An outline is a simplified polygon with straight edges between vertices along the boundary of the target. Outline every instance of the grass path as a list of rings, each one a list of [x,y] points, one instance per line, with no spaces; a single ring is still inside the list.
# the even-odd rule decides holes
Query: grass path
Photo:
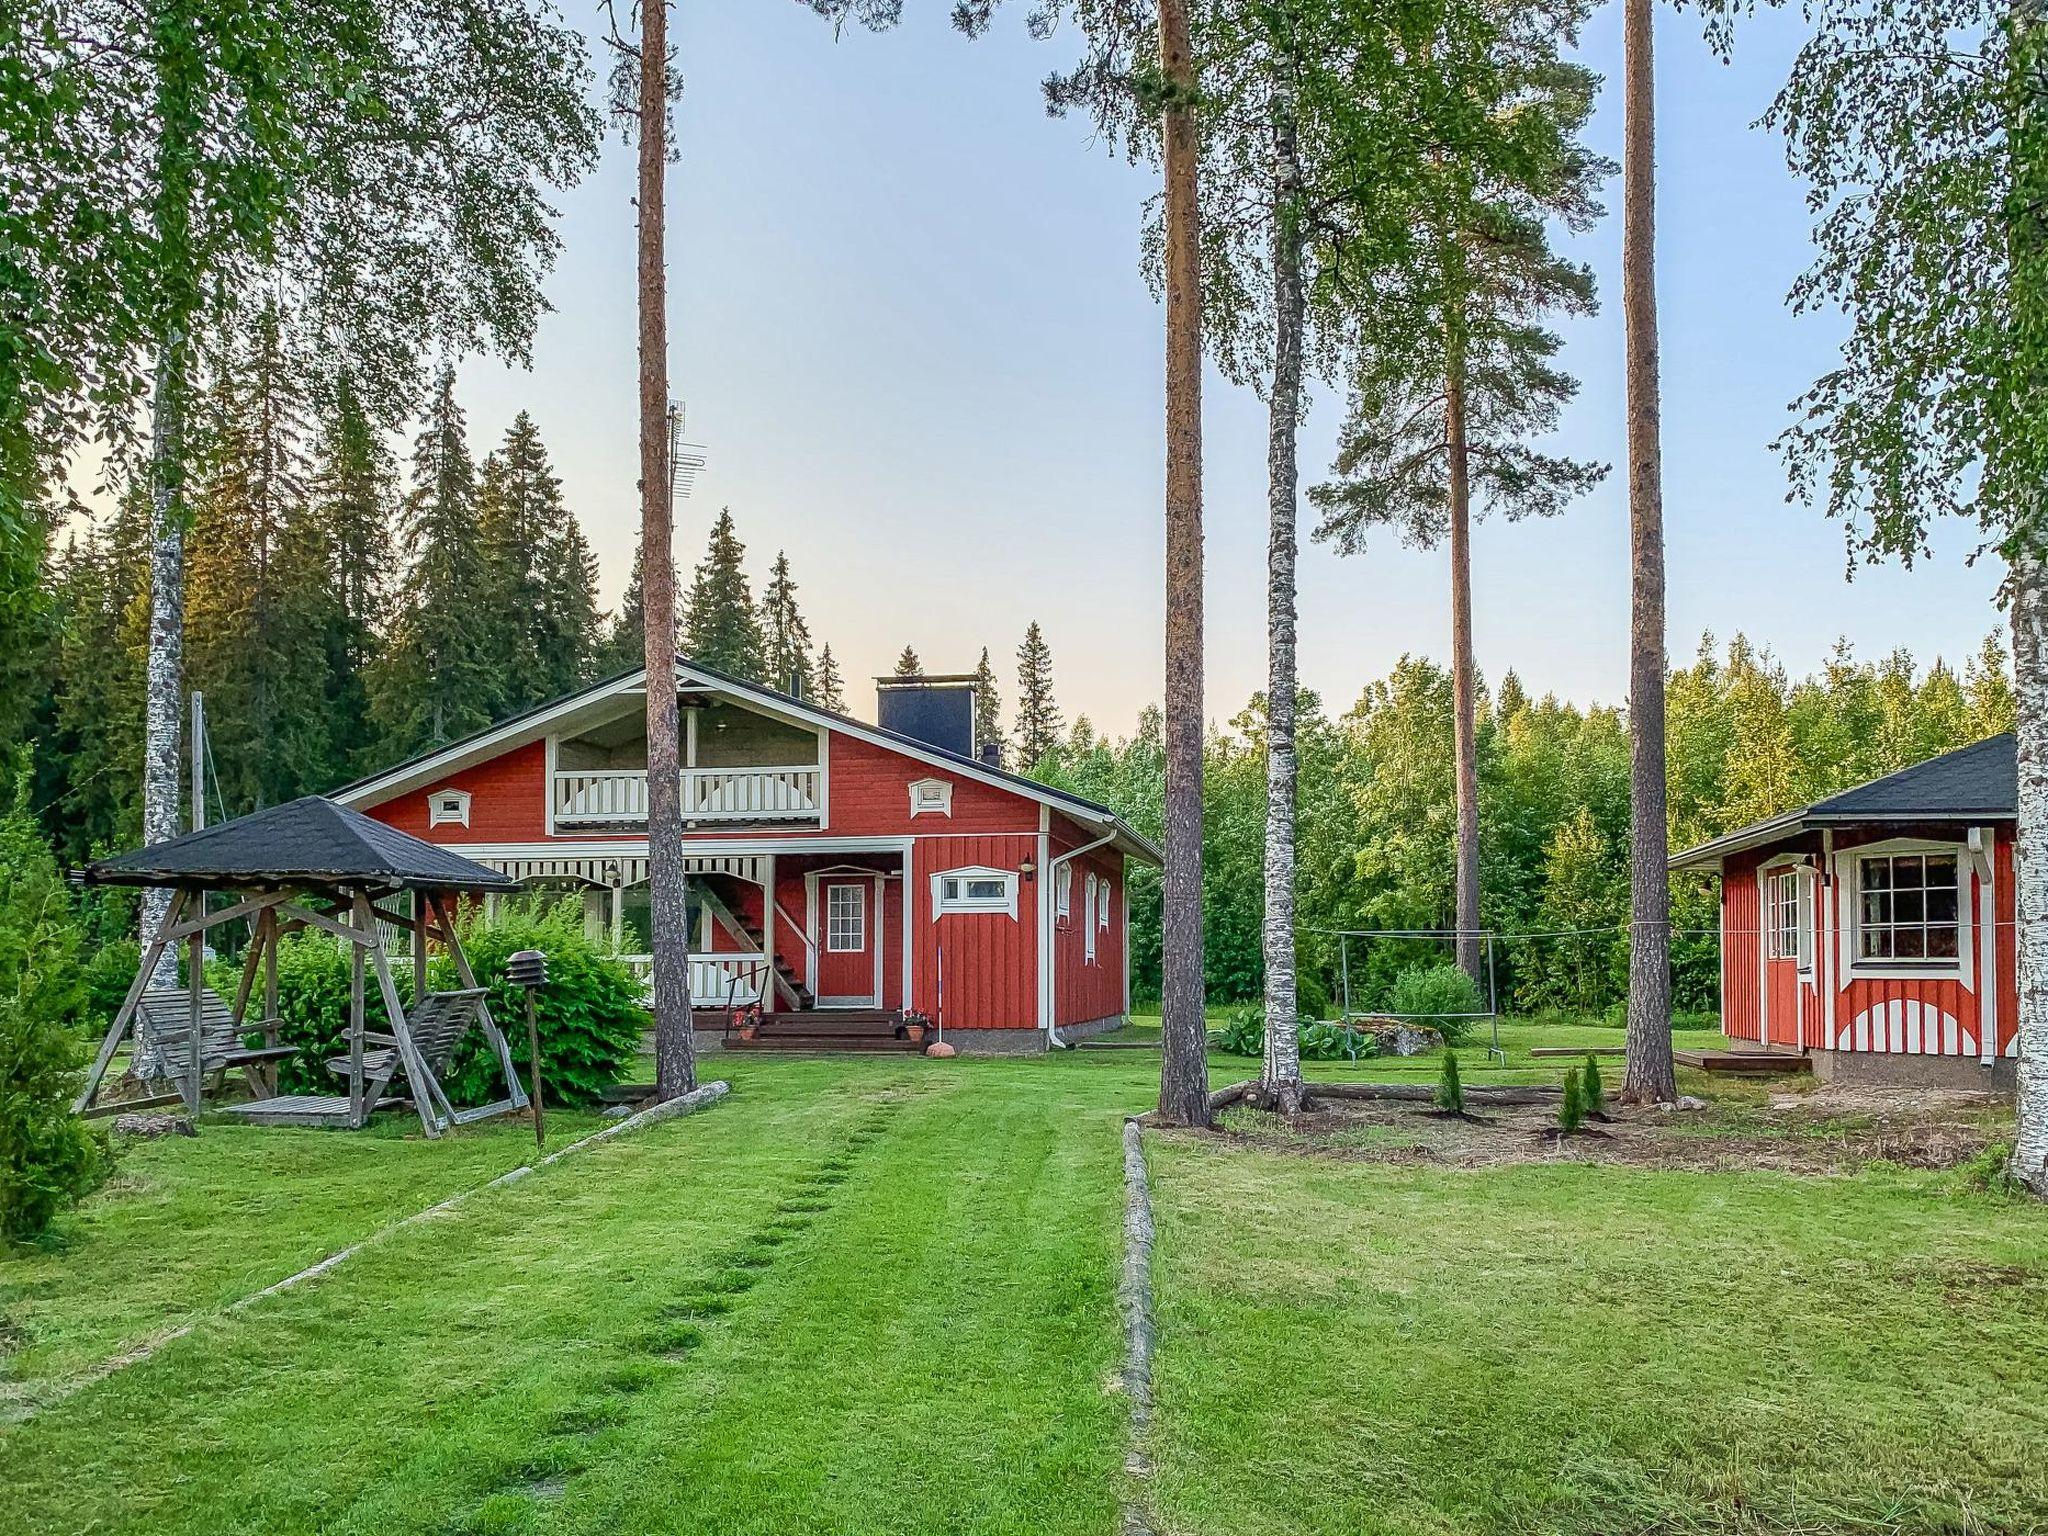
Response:
[[[1104,1531],[1114,1516],[1123,1408],[1106,1384],[1114,1363],[1113,1283],[1120,1184],[1114,1109],[1099,1092],[1070,1096],[1038,1068],[991,1093],[988,1073],[913,1064],[820,1062],[739,1071],[736,1096],[715,1111],[613,1143],[393,1237],[316,1284],[200,1326],[152,1358],[0,1434],[0,1531],[225,1531]]]

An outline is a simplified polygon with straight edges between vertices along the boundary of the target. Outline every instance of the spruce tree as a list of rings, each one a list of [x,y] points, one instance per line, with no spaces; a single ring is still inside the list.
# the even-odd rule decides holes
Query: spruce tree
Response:
[[[797,606],[796,589],[785,551],[778,551],[761,603],[761,627],[763,638],[765,680],[770,687],[808,698],[815,688],[809,629]]]
[[[396,621],[373,688],[373,712],[379,726],[380,752],[386,761],[399,760],[473,732],[491,723],[490,702],[495,681],[478,601],[485,584],[485,563],[476,524],[476,473],[466,442],[466,421],[455,400],[453,368],[445,368],[438,381],[428,421],[416,440],[403,529],[413,557],[403,579]]]
[[[573,514],[568,514],[553,536],[543,545],[539,581],[541,596],[537,642],[541,698],[549,698],[573,691],[595,679],[606,640],[597,594],[599,572],[596,557]]]
[[[645,629],[643,563],[641,547],[636,543],[628,584],[623,594],[620,608],[606,633],[601,650],[600,669],[604,676],[627,671],[642,666],[645,654]]]
[[[1032,621],[1018,650],[1018,694],[1014,724],[1019,769],[1028,773],[1060,745],[1065,726],[1053,695],[1050,649],[1037,622]]]
[[[920,679],[926,676],[922,662],[913,647],[906,644],[896,661],[893,670],[893,675],[900,679]]]
[[[145,491],[132,490],[82,539],[72,538],[55,572],[55,608],[60,624],[51,700],[52,740],[47,744],[62,778],[57,850],[67,864],[133,844],[141,830],[140,784],[142,751],[143,653],[148,620],[149,500]]]
[[[588,679],[598,638],[594,559],[569,507],[530,414],[518,413],[498,450],[485,460],[477,494],[479,536],[486,573],[484,637],[496,683],[494,713],[514,714],[575,689]]]
[[[745,546],[737,537],[730,508],[724,508],[712,526],[705,555],[695,570],[682,620],[683,650],[690,660],[747,680],[764,680],[764,651],[762,629],[744,569]]]
[[[828,643],[821,650],[817,661],[815,702],[823,709],[843,715],[847,710],[842,673]]]
[[[983,647],[976,671],[976,687],[974,721],[977,745],[984,748],[994,744],[998,767],[1003,763],[1005,756],[1005,742],[1002,734],[1000,716],[1000,701],[988,650]]]
[[[320,424],[311,492],[318,526],[324,530],[337,603],[334,632],[329,636],[331,739],[345,775],[367,765],[376,736],[370,716],[368,685],[389,613],[395,573],[391,529],[399,504],[397,466],[346,372],[335,385]]]

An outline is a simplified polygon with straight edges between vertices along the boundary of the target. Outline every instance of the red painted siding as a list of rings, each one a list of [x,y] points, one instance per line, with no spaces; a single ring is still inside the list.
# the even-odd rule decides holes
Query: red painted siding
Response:
[[[1124,1001],[1123,857],[1105,849],[1073,859],[1071,911],[1067,918],[1054,917],[1054,1022],[1064,1027],[1122,1014]],[[1095,951],[1092,961],[1088,955],[1087,881],[1090,874],[1109,891],[1111,920],[1109,928],[1094,927]]]
[[[1041,881],[1018,882],[1018,910],[1014,919],[1006,913],[950,913],[933,922],[931,876],[947,870],[971,867],[1018,870],[1027,858],[1037,862],[1036,832],[1029,834],[921,838],[916,845],[910,900],[914,962],[912,1006],[938,1017],[944,1028],[1038,1029],[1037,911]]]
[[[1763,1038],[1760,1004],[1761,931],[1762,922],[1755,856],[1738,854],[1726,860],[1722,885],[1722,1004],[1723,1033],[1732,1039],[1759,1041]]]
[[[537,741],[433,782],[427,789],[410,792],[377,805],[360,807],[366,814],[425,840],[448,844],[546,841],[545,775],[546,743]],[[428,799],[432,789],[463,789],[471,795],[469,824],[428,825]]]

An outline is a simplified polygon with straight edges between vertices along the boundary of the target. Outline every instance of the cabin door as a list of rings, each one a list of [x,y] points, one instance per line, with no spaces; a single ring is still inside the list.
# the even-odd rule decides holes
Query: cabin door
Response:
[[[1801,1017],[1806,995],[1815,992],[1813,967],[1816,947],[1811,873],[1801,866],[1778,866],[1762,871],[1764,932],[1764,956],[1762,1044],[1796,1050],[1801,1044]]]
[[[820,1007],[879,1007],[881,882],[875,876],[821,876],[817,883],[817,920],[819,924],[816,997]]]

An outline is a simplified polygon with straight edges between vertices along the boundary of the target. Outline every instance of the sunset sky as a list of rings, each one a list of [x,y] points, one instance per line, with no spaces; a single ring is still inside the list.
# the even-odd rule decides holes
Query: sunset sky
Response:
[[[1080,123],[1045,116],[1038,81],[1077,54],[1072,34],[1032,42],[1017,9],[976,43],[953,33],[940,0],[909,0],[905,24],[882,36],[832,30],[792,0],[679,9],[676,40],[687,81],[670,209],[673,378],[710,465],[681,514],[679,557],[693,563],[719,506],[732,507],[757,581],[779,546],[789,551],[813,630],[843,657],[856,712],[872,711],[871,676],[912,643],[932,670],[968,669],[986,644],[1010,693],[1016,644],[1030,619],[1045,625],[1064,709],[1120,733],[1161,687],[1161,315],[1138,270],[1138,230],[1155,173],[1120,162]],[[1752,125],[1782,79],[1798,35],[1782,17],[1757,22],[1728,66],[1707,53],[1691,15],[1660,10],[1661,280],[1672,651],[1689,657],[1702,631],[1745,632],[1803,672],[1843,634],[1866,656],[1900,645],[1959,661],[1998,623],[1993,562],[1970,566],[1971,530],[1945,530],[1931,566],[1846,573],[1841,528],[1785,499],[1785,473],[1769,446],[1801,389],[1834,361],[1839,318],[1790,315],[1783,296],[1809,258],[1807,211],[1775,137]],[[1581,700],[1620,701],[1626,672],[1627,576],[1617,216],[1569,247],[1600,274],[1604,313],[1569,328],[1564,363],[1585,386],[1553,448],[1618,464],[1608,483],[1562,518],[1543,524],[1482,523],[1475,537],[1476,634],[1482,670]],[[533,412],[602,561],[608,602],[623,588],[636,535],[632,151],[614,140],[599,173],[563,201],[565,247],[530,373],[472,360],[460,384],[479,454],[522,406]],[[1446,653],[1445,561],[1388,542],[1357,558],[1304,544],[1301,676],[1339,710],[1404,652]],[[1258,399],[1211,376],[1206,402],[1210,714],[1227,720],[1264,673],[1265,414]],[[1619,157],[1620,14],[1608,5],[1586,32],[1582,56],[1610,79],[1592,137]],[[1303,436],[1304,485],[1325,472],[1343,402],[1319,388]]]

